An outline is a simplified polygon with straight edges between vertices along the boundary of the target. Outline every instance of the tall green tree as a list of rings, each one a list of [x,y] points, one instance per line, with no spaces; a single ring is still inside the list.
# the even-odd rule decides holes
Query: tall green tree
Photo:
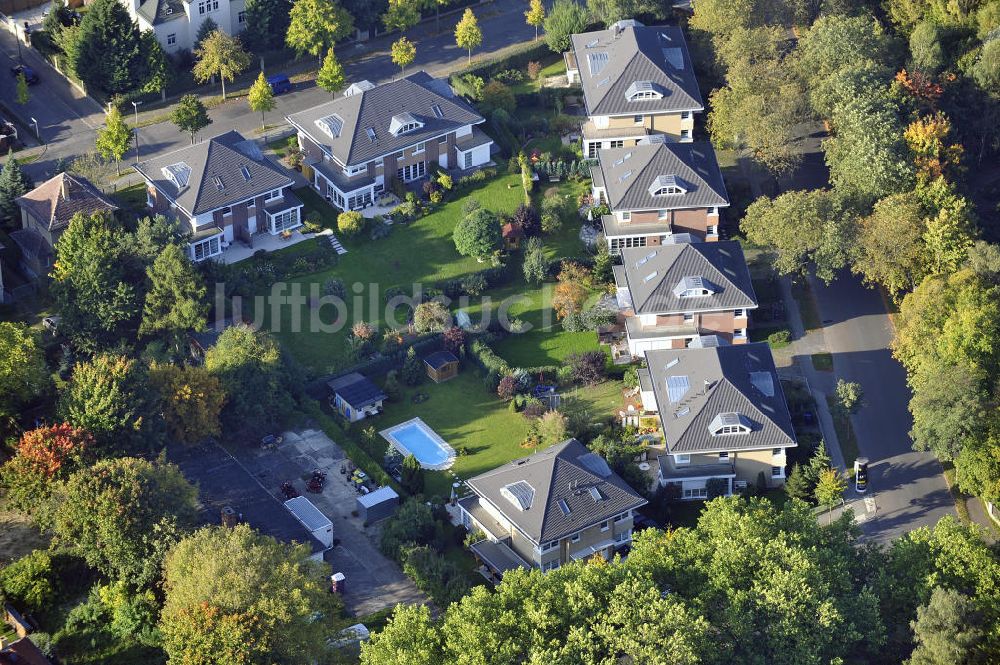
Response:
[[[132,129],[126,124],[117,105],[113,103],[105,117],[105,126],[97,131],[95,146],[98,153],[106,159],[114,159],[116,166],[116,172],[120,177],[120,162],[130,147],[133,139]]]
[[[346,77],[343,68],[337,59],[333,48],[330,48],[317,75],[316,81],[318,86],[330,93],[334,96],[346,86]]]
[[[388,7],[386,12],[382,17],[382,22],[387,32],[398,31],[404,34],[410,28],[416,25],[420,21],[421,0],[388,0]]]
[[[405,654],[405,662],[409,665],[436,665],[445,661],[442,646],[442,637],[432,621],[428,607],[424,605],[406,605],[400,604],[389,619],[384,630],[375,635],[361,646],[361,664],[366,665],[374,665],[391,662],[399,659],[401,654]]]
[[[205,300],[206,288],[200,276],[180,245],[168,244],[147,270],[150,286],[146,294],[142,320],[139,330],[140,334],[150,334],[161,332],[179,334],[205,329],[208,304]]]
[[[985,638],[981,624],[981,618],[971,598],[955,590],[938,587],[933,590],[929,603],[917,609],[917,619],[911,623],[917,646],[906,665],[971,665],[984,662],[983,654],[979,648]]]
[[[255,82],[251,87],[248,93],[247,101],[250,109],[261,113],[262,122],[261,131],[265,130],[265,113],[272,110],[276,107],[276,102],[274,98],[272,89],[262,71]]]
[[[192,72],[196,80],[205,82],[218,75],[221,83],[223,101],[226,97],[225,84],[227,80],[232,81],[238,75],[247,69],[250,64],[250,55],[244,50],[238,37],[233,37],[219,30],[215,30],[205,39],[195,51],[196,59]]]
[[[30,93],[24,71],[18,73],[16,80],[16,88],[15,99],[16,103],[23,106],[27,104],[30,100]]]
[[[151,29],[141,32],[141,48],[147,59],[146,70],[146,78],[143,85],[143,91],[148,92],[159,93],[162,101],[166,99],[166,90],[175,76],[172,64],[156,37],[155,33]]]
[[[263,428],[281,423],[295,405],[291,391],[291,379],[280,349],[272,337],[265,332],[253,330],[246,326],[238,325],[225,329],[215,345],[206,352],[205,366],[211,373],[219,378],[229,398],[228,405],[223,414],[223,424],[229,432],[237,432],[255,428]]]
[[[20,167],[19,161],[14,157],[11,149],[8,153],[7,158],[0,173],[0,219],[8,221],[20,216],[20,209],[16,201],[18,197],[22,196],[33,188],[33,183]]]
[[[546,43],[554,53],[561,53],[570,47],[572,34],[582,32],[587,23],[587,10],[574,0],[555,0],[543,22]]]
[[[182,131],[190,134],[192,146],[197,133],[212,123],[205,106],[197,96],[190,94],[181,97],[177,105],[171,114],[171,121]]]
[[[740,227],[750,241],[776,250],[775,268],[782,274],[805,274],[812,266],[817,276],[828,282],[832,281],[837,270],[847,265],[847,253],[853,239],[853,213],[841,197],[835,192],[828,190],[793,191],[782,194],[772,200],[761,197],[749,206]]]
[[[473,49],[477,48],[482,44],[483,36],[476,17],[471,8],[466,8],[462,17],[456,25],[455,30],[455,38],[457,46],[468,51],[468,59],[471,64],[471,53]]]
[[[203,442],[209,437],[219,436],[221,432],[220,415],[225,399],[225,394],[220,381],[202,366],[191,365],[183,367],[171,364],[153,364],[150,369],[150,384],[160,397],[164,419],[169,435],[173,440],[186,445],[195,445]]]
[[[61,393],[58,406],[59,416],[67,422],[92,434],[100,454],[108,455],[155,450],[162,434],[158,405],[155,396],[150,394],[146,371],[134,359],[108,354],[98,354],[88,361],[77,364],[66,389]]]
[[[854,249],[854,268],[867,283],[881,285],[893,296],[918,284],[928,272],[928,263],[923,238],[926,228],[926,211],[920,199],[912,192],[889,195],[877,202],[871,214],[860,221]]]
[[[453,232],[453,240],[457,251],[464,256],[474,257],[481,260],[488,256],[500,246],[501,238],[501,230],[499,220],[495,214],[485,209],[478,209],[460,221],[456,226]]]
[[[327,652],[326,640],[329,636],[329,620],[316,618],[337,616],[335,597],[325,591],[322,566],[308,559],[308,547],[283,544],[254,530],[244,523],[233,528],[215,527],[204,528],[181,540],[168,554],[163,567],[165,600],[159,626],[163,637],[163,647],[170,661],[180,663],[236,663],[315,662]]]
[[[290,22],[286,37],[286,44],[299,53],[309,53],[320,59],[323,53],[332,48],[336,42],[350,35],[354,28],[353,18],[338,4],[329,0],[295,0],[290,13]]]
[[[416,55],[416,48],[413,42],[409,41],[404,35],[391,45],[391,58],[394,64],[401,68],[401,74],[405,74],[406,67],[414,62]]]
[[[116,0],[96,0],[90,4],[80,23],[79,32],[74,37],[72,50],[67,51],[68,65],[84,83],[88,87],[117,94],[140,89],[147,79],[147,54],[142,51],[142,41],[137,24],[130,17],[124,5]]]
[[[832,522],[832,509],[842,498],[843,493],[847,486],[846,482],[835,469],[826,469],[820,473],[814,491],[814,495],[819,505],[827,507],[831,522]]]
[[[193,526],[197,512],[197,491],[174,465],[128,457],[103,461],[75,473],[53,492],[53,530],[59,542],[70,547],[94,567],[113,580],[125,582],[134,588],[143,588],[160,580],[162,559],[170,547],[179,540],[183,530]]]
[[[107,348],[128,338],[139,312],[139,293],[141,286],[133,283],[133,276],[126,271],[127,257],[123,247],[124,232],[110,216],[99,213],[89,216],[79,214],[73,217],[55,248],[56,257],[51,288],[61,318],[60,332],[66,335],[78,349],[89,353]]]
[[[247,0],[245,7],[245,28],[244,32],[246,43],[251,45],[255,50],[276,49],[284,46],[284,37],[288,30],[290,19],[289,15],[292,5],[291,0]]]
[[[48,382],[44,352],[36,332],[23,323],[1,321],[0,326],[0,420],[7,421],[15,417],[20,406],[37,397],[45,390]]]
[[[538,29],[543,26],[546,16],[545,8],[542,0],[530,0],[529,9],[524,12],[526,23],[534,28],[535,34],[534,38],[536,42],[538,38]]]

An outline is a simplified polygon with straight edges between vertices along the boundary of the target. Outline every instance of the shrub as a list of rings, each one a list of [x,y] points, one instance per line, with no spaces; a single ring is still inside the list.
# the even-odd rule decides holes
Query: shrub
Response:
[[[407,352],[401,371],[401,377],[404,383],[409,386],[415,386],[422,383],[425,373],[421,362],[417,356],[414,348],[410,347]]]
[[[453,188],[454,184],[452,176],[448,174],[443,172],[439,172],[437,178],[438,183],[444,191],[449,191]]]
[[[838,379],[835,390],[838,404],[843,410],[849,413],[853,413],[860,405],[863,398],[863,391],[861,385],[856,382],[847,382],[842,379]]]
[[[443,331],[442,336],[443,344],[444,348],[457,356],[464,350],[465,339],[466,335],[464,330],[457,326],[453,326]]]
[[[605,377],[606,357],[603,351],[589,351],[581,354],[572,354],[566,358],[566,364],[572,368],[572,376],[574,381],[588,385],[595,385],[603,381]]]
[[[399,400],[401,396],[401,388],[399,382],[397,370],[390,370],[387,374],[383,386],[383,391],[386,395],[389,401],[395,402]]]
[[[308,232],[317,233],[323,230],[323,225],[321,219],[317,213],[313,211],[307,214],[303,222],[304,227]]]
[[[786,330],[779,330],[768,335],[767,340],[769,344],[779,348],[786,345],[790,342],[790,331]]]
[[[506,375],[500,381],[497,390],[497,394],[500,399],[505,401],[513,399],[518,385],[513,375]]]
[[[438,332],[443,331],[452,325],[452,316],[448,310],[444,305],[437,301],[431,301],[422,303],[415,308],[414,315],[414,324],[418,332],[424,333],[429,332]]]
[[[426,545],[434,543],[437,533],[435,520],[431,508],[421,501],[410,500],[403,503],[394,515],[387,520],[383,526],[379,544],[379,548],[384,555],[399,562],[402,558],[402,549],[418,545]]]
[[[501,236],[501,230],[498,218],[494,213],[484,209],[478,209],[471,213],[457,224],[453,232],[453,240],[457,251],[464,256],[474,257],[481,260],[488,256],[500,246]]]
[[[340,214],[337,219],[338,230],[348,237],[353,237],[362,232],[365,226],[366,220],[360,212],[356,211],[345,211]]]
[[[530,284],[538,284],[545,280],[548,274],[548,263],[545,257],[542,242],[537,238],[529,238],[524,247],[524,256],[522,268],[525,280]]]
[[[461,280],[461,287],[463,292],[471,296],[478,296],[486,292],[488,285],[486,277],[481,273],[474,273],[467,276]]]
[[[323,291],[325,295],[334,296],[343,299],[347,297],[346,287],[342,279],[336,278],[328,278],[323,285]]]
[[[537,80],[538,79],[542,69],[541,63],[537,61],[530,61],[527,66],[527,73],[529,78],[533,80]]]
[[[0,571],[0,588],[5,596],[22,610],[35,611],[43,610],[55,600],[57,590],[52,556],[46,551],[36,550],[15,561]]]
[[[537,236],[541,230],[541,221],[538,211],[532,207],[524,204],[520,204],[511,217],[512,222],[520,225],[526,236]]]
[[[537,431],[541,440],[544,445],[553,445],[562,442],[567,438],[568,420],[566,416],[557,411],[551,410],[542,415],[537,424]]]
[[[413,580],[417,587],[429,595],[440,607],[446,607],[453,602],[460,600],[470,589],[465,572],[451,560],[445,558],[435,550],[425,546],[416,546],[403,551],[403,570]]]

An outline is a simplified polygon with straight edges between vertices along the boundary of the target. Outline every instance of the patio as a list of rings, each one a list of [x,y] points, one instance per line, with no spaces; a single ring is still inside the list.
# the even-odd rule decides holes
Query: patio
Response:
[[[232,264],[250,258],[257,252],[262,250],[270,252],[286,248],[316,237],[318,234],[302,231],[303,227],[291,231],[291,237],[286,239],[278,235],[272,235],[268,233],[260,233],[253,236],[254,245],[251,247],[238,240],[230,244],[217,259],[226,264]]]

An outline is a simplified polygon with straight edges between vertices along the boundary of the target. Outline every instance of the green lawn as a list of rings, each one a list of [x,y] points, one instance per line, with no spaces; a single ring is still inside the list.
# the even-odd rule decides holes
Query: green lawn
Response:
[[[332,269],[290,281],[303,285],[303,294],[308,296],[312,284],[320,286],[330,277],[342,279],[348,290],[346,317],[348,321],[364,320],[373,323],[382,323],[384,313],[384,293],[389,287],[422,284],[426,289],[436,283],[481,270],[488,266],[456,253],[451,232],[462,215],[461,209],[466,198],[477,198],[484,207],[497,212],[512,212],[524,198],[518,175],[498,177],[450,201],[432,213],[408,225],[397,225],[389,237],[376,241],[370,240],[366,235],[354,240],[341,239],[348,251]],[[264,312],[263,320],[296,359],[314,375],[332,372],[347,365],[345,340],[349,326],[335,332],[311,331],[308,324],[312,313],[307,304],[296,311],[302,322],[299,332],[293,332],[293,312],[291,307],[283,307],[281,321],[271,321],[271,311]],[[311,190],[303,189],[296,192],[306,205],[307,211],[319,214],[325,226],[336,227],[336,216],[332,208]],[[333,307],[326,307],[319,319],[325,324],[333,323],[335,313]]]
[[[512,412],[487,388],[474,368],[467,365],[457,377],[440,385],[428,381],[418,387],[405,389],[400,400],[386,405],[384,413],[372,424],[380,430],[419,416],[451,446],[466,453],[458,456],[451,470],[443,472],[426,472],[426,493],[447,496],[456,477],[464,480],[518,458],[530,455],[532,450],[519,447],[529,431],[530,422],[520,414]],[[597,419],[621,407],[620,382],[608,381],[597,386],[575,389],[566,393],[566,411]],[[411,399],[415,393],[425,393],[429,398],[425,401],[415,405]]]
[[[561,55],[555,54],[551,57],[551,62],[546,63],[540,71],[537,81],[526,77],[523,81],[509,87],[516,94],[529,94],[538,91],[541,82],[550,77],[561,75],[565,75],[566,71],[565,62]]]

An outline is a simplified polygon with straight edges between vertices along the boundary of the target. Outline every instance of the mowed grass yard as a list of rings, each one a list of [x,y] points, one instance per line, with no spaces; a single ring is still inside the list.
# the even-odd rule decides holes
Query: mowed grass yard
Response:
[[[427,494],[448,497],[455,476],[463,480],[497,467],[509,461],[530,455],[533,450],[520,447],[530,428],[530,422],[520,414],[510,411],[507,405],[488,389],[473,366],[467,362],[458,377],[438,385],[428,380],[416,387],[406,388],[398,402],[386,404],[384,413],[370,424],[381,430],[418,416],[457,451],[464,449],[466,454],[459,454],[451,471],[425,473]],[[620,382],[607,381],[596,386],[575,389],[566,393],[565,411],[580,411],[592,419],[616,412],[621,407]],[[429,399],[418,404],[413,403],[412,396],[423,392]]]
[[[373,242],[366,234],[350,241],[338,235],[348,252],[333,269],[292,280],[303,285],[303,294],[308,296],[311,284],[317,284],[321,290],[326,279],[334,277],[343,280],[348,292],[346,318],[349,323],[362,320],[379,325],[383,323],[385,290],[397,286],[409,287],[418,283],[428,288],[439,282],[460,277],[484,269],[487,265],[457,254],[452,238],[453,229],[462,216],[462,206],[468,198],[478,199],[482,206],[495,212],[512,212],[523,199],[519,175],[504,175],[463,193],[428,215],[408,225],[397,225],[389,237]],[[310,311],[308,304],[297,313],[302,321],[301,331],[292,331],[293,312],[290,307],[283,307],[281,322],[271,320],[269,311],[264,318],[264,323],[300,363],[315,375],[334,372],[348,364],[345,340],[351,324],[332,334],[309,329]],[[306,205],[308,211],[321,215],[325,226],[336,228],[336,215],[332,208],[313,191],[304,189],[296,192]],[[321,313],[322,323],[333,323],[334,309],[327,306]],[[354,307],[359,301],[362,305],[360,312]]]

